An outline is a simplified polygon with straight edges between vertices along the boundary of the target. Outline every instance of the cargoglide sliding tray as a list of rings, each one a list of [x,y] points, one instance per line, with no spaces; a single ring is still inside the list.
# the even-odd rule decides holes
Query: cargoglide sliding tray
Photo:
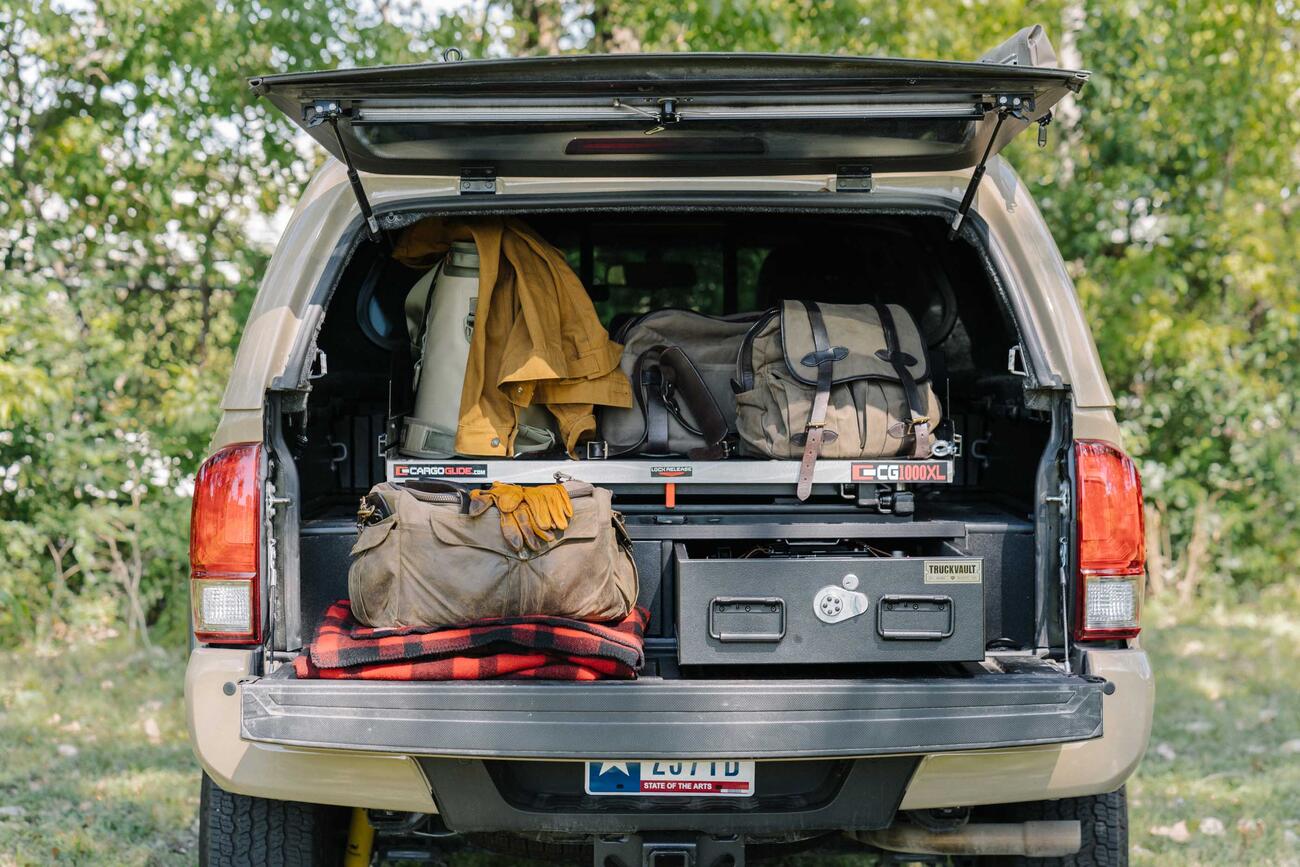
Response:
[[[799,461],[735,459],[719,461],[693,461],[686,459],[650,458],[607,460],[506,460],[457,458],[435,461],[391,456],[387,461],[387,480],[443,479],[470,482],[549,483],[557,472],[600,485],[700,485],[749,486],[796,485]],[[946,484],[954,482],[954,466],[951,460],[911,460],[883,459],[858,461],[820,460],[815,465],[814,484]]]

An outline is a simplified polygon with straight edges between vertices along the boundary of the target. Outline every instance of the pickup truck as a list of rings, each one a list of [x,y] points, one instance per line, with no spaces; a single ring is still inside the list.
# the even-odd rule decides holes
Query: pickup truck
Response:
[[[194,646],[186,673],[186,713],[202,777],[201,864],[366,864],[470,843],[516,856],[612,867],[722,867],[801,850],[849,849],[963,863],[1126,864],[1126,783],[1147,747],[1155,698],[1152,671],[1137,638],[1145,569],[1141,482],[1121,446],[1112,395],[1065,265],[1031,194],[999,152],[1021,133],[1046,136],[1053,106],[1082,92],[1089,73],[1059,68],[1042,28],[1029,27],[976,62],[749,54],[570,56],[475,61],[264,76],[249,84],[330,152],[288,222],[247,320],[209,455],[196,481],[191,545]],[[520,218],[565,254],[611,333],[635,315],[673,306],[717,317],[765,309],[783,297],[903,304],[925,336],[946,421],[945,450],[925,461],[817,461],[810,497],[795,497],[797,462],[746,458],[416,459],[399,453],[401,415],[409,400],[401,300],[422,275],[391,258],[393,239],[421,219]],[[472,483],[549,481],[556,471],[611,489],[631,540],[650,618],[641,677],[623,682],[297,680],[293,665],[328,605],[345,596],[357,501],[375,484],[404,475],[469,476]]]

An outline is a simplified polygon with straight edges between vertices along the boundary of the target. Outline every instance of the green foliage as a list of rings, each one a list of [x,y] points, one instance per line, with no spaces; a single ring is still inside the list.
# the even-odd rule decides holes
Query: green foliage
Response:
[[[0,317],[0,519],[6,539],[0,550],[0,641],[58,636],[68,624],[108,615],[145,639],[148,623],[185,621],[188,486],[218,416],[219,400],[238,334],[269,249],[250,240],[250,227],[295,199],[319,157],[298,151],[292,124],[252,99],[243,77],[262,72],[424,59],[420,41],[378,13],[353,15],[342,2],[212,4],[195,0],[69,4],[33,0],[6,4],[0,15]],[[460,20],[452,16],[421,28],[427,39]]]
[[[1209,0],[1107,2],[934,0],[924,4],[867,0],[686,0],[673,4],[625,0],[480,0],[440,15],[415,2],[348,3],[343,0],[160,0],[156,2],[12,0],[0,12],[0,532],[0,642],[57,635],[67,625],[109,615],[142,634],[149,623],[184,621],[186,492],[212,426],[239,329],[269,251],[263,239],[299,193],[319,158],[268,105],[251,97],[243,77],[262,73],[432,59],[453,44],[470,56],[561,50],[736,50],[829,52],[972,58],[1029,22],[1045,23],[1066,63],[1086,64],[1096,72],[1081,98],[1061,107],[1048,151],[1019,141],[1009,154],[1037,195],[1075,276],[1119,401],[1130,449],[1142,459],[1151,509],[1155,578],[1190,595],[1206,575],[1225,584],[1264,584],[1290,574],[1299,545],[1296,407],[1300,314],[1296,216],[1300,108],[1295,1],[1227,4]]]

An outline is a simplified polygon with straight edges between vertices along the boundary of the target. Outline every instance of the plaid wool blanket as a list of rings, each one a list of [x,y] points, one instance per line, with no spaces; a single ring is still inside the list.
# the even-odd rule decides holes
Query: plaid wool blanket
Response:
[[[382,629],[364,626],[352,617],[349,601],[341,599],[329,608],[308,648],[294,661],[297,678],[412,680],[549,679],[564,680],[633,679],[644,662],[643,635],[650,613],[638,606],[620,623],[594,623],[547,616],[529,616],[482,620],[463,626],[430,630],[418,628]]]

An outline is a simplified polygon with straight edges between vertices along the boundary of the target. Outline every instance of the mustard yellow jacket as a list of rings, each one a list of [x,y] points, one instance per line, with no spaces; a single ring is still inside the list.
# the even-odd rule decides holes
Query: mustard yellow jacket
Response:
[[[596,432],[594,405],[632,407],[631,385],[619,366],[622,347],[609,338],[582,283],[557,250],[518,219],[479,218],[456,221],[433,218],[416,223],[402,234],[393,257],[411,267],[431,267],[455,240],[474,240],[480,260],[480,286],[455,443],[457,453],[476,456],[511,456],[521,410],[533,404],[544,405],[556,419],[568,454],[577,457],[577,446]]]

